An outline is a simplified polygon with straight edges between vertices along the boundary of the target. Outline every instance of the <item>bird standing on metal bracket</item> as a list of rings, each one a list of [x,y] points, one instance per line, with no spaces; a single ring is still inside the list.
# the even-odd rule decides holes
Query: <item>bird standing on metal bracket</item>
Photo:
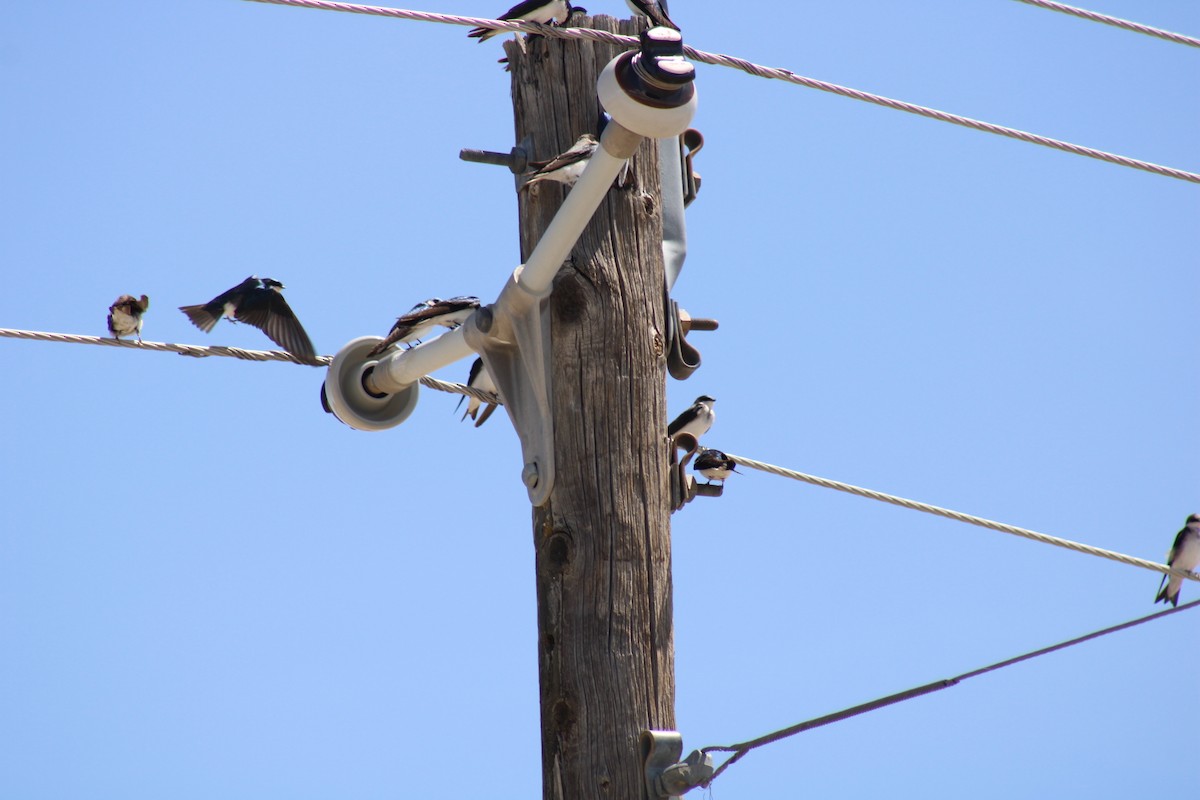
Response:
[[[118,297],[109,308],[109,313],[107,317],[107,328],[114,338],[119,339],[123,336],[136,335],[138,342],[142,342],[140,334],[143,326],[143,315],[148,308],[149,302],[148,296],[141,295],[140,300],[131,295],[125,294]]]
[[[232,322],[244,322],[262,330],[269,338],[284,350],[302,360],[313,360],[316,356],[315,350],[307,334],[281,293],[285,285],[275,279],[250,276],[241,283],[205,304],[179,307],[201,331],[210,332],[223,315]]]
[[[676,419],[669,424],[668,433],[673,440],[682,434],[691,434],[698,442],[702,435],[710,430],[715,420],[715,413],[713,406],[715,399],[706,395],[701,395],[696,400],[693,405],[680,414]]]
[[[634,14],[650,18],[653,25],[668,27],[677,31],[681,29],[668,17],[667,0],[626,0],[626,4]]]
[[[482,358],[477,358],[470,368],[467,386],[483,391],[498,392],[497,388],[489,372],[483,362]],[[465,420],[468,416],[475,421],[474,427],[479,427],[487,420],[497,407],[495,403],[487,403],[481,415],[478,410],[485,404],[477,398],[464,395],[456,408],[461,407],[463,399],[468,401],[467,409],[460,420]]]
[[[438,325],[452,330],[458,327],[469,318],[480,305],[480,298],[472,296],[460,296],[446,300],[431,298],[415,305],[410,311],[398,318],[385,339],[368,352],[368,357],[378,355],[394,345],[409,345],[413,342],[418,342]]]
[[[1184,527],[1178,534],[1167,557],[1168,566],[1190,571],[1194,571],[1200,563],[1200,514],[1193,514],[1188,517]],[[1164,574],[1155,602],[1168,602],[1177,607],[1183,579],[1179,577]]]
[[[708,478],[710,483],[714,481],[719,481],[723,484],[729,474],[736,472],[736,462],[722,451],[711,449],[702,449],[692,463],[693,470]]]
[[[525,21],[546,24],[560,24],[566,21],[572,10],[568,0],[526,0],[511,8],[497,19],[504,21]],[[497,35],[511,32],[502,30],[481,27],[472,29],[467,37],[479,39],[480,43]]]

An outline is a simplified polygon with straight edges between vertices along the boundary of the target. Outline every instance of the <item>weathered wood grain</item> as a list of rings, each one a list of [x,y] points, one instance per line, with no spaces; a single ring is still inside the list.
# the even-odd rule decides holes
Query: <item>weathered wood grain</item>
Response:
[[[666,440],[663,284],[658,164],[655,143],[647,141],[634,157],[635,181],[632,189],[612,189],[556,280],[551,298],[556,480],[549,504],[534,510],[538,605],[544,789],[545,800],[641,799],[645,784],[638,736],[643,729],[674,729],[674,663]],[[597,74],[619,50],[609,45],[534,37],[505,44],[511,68],[517,141],[531,137],[534,159],[546,159],[568,148],[582,132],[597,132],[600,111],[594,90]],[[548,181],[519,194],[522,257],[529,254],[568,190]],[[600,16],[583,24],[634,35],[639,24]]]

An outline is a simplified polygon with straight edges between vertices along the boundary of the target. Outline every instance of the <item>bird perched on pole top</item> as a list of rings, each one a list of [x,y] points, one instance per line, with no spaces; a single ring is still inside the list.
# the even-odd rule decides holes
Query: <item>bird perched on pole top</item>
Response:
[[[546,24],[560,24],[566,21],[572,10],[568,0],[526,0],[512,7],[497,19],[504,21],[525,21]],[[495,36],[509,31],[481,27],[472,29],[467,36],[478,39],[481,43]]]
[[[684,434],[690,434],[698,441],[712,426],[715,420],[715,413],[713,406],[715,399],[706,395],[700,395],[693,404],[668,425],[668,434],[673,440]]]
[[[204,332],[210,332],[223,315],[232,322],[244,322],[262,330],[269,338],[285,351],[302,360],[313,361],[316,356],[315,349],[303,327],[281,293],[285,285],[275,279],[250,276],[238,285],[203,304],[179,307],[191,322]]]
[[[477,358],[470,368],[468,380],[466,385],[473,388],[494,393],[498,391],[489,371],[484,364],[482,358]],[[485,404],[477,398],[464,395],[456,408],[461,407],[463,400],[467,400],[468,406],[460,421],[465,420],[468,416],[475,421],[474,427],[479,427],[487,420],[497,407],[495,403],[487,403],[481,415],[478,410]]]
[[[678,31],[679,27],[668,17],[667,0],[626,0],[626,4],[634,14],[650,18],[653,25],[658,26],[668,27]]]
[[[458,327],[470,317],[480,305],[480,298],[472,296],[459,296],[446,300],[439,298],[431,298],[415,305],[410,311],[398,318],[385,339],[369,351],[368,356],[379,355],[393,345],[409,345],[413,342],[418,342],[438,325],[452,330]]]
[[[699,452],[692,464],[693,470],[708,478],[710,483],[714,481],[719,481],[723,484],[728,475],[735,472],[736,462],[722,451],[711,449],[704,449]]]
[[[1177,535],[1167,557],[1168,566],[1190,571],[1194,571],[1200,563],[1200,514],[1193,514],[1188,517],[1184,527]],[[1171,603],[1171,605],[1177,607],[1183,581],[1180,577],[1164,574],[1155,602]]]
[[[109,308],[109,313],[107,317],[107,328],[114,338],[119,339],[123,336],[135,335],[140,344],[141,340],[140,332],[143,326],[143,315],[148,308],[149,302],[148,295],[141,295],[140,300],[132,295],[125,294],[118,297]]]

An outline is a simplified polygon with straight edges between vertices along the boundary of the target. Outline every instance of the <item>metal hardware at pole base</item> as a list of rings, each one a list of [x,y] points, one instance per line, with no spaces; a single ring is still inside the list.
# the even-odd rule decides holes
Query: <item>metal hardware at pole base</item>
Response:
[[[682,747],[682,736],[677,731],[647,731],[641,733],[641,746],[645,764],[646,787],[648,800],[672,800],[697,787],[704,785],[714,773],[712,757],[698,750],[694,751],[685,759],[681,761]]]

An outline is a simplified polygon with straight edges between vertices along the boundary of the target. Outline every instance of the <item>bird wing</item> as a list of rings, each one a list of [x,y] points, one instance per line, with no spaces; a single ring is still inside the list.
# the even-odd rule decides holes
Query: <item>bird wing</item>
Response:
[[[294,313],[283,296],[279,292],[272,289],[263,289],[247,293],[236,308],[235,315],[238,320],[260,329],[274,342],[286,351],[301,359],[312,360],[316,355],[314,346]]]
[[[1173,566],[1175,561],[1179,555],[1183,548],[1189,529],[1185,526],[1177,535],[1170,549],[1167,554],[1166,562],[1169,566]]]
[[[668,434],[673,435],[678,432],[689,423],[695,420],[696,414],[696,408],[693,406],[683,412],[670,423],[668,429]]]
[[[528,164],[534,168],[535,174],[543,174],[548,173],[590,157],[594,152],[598,143],[594,136],[584,135],[573,145],[567,150],[559,155],[547,161],[532,161]]]

